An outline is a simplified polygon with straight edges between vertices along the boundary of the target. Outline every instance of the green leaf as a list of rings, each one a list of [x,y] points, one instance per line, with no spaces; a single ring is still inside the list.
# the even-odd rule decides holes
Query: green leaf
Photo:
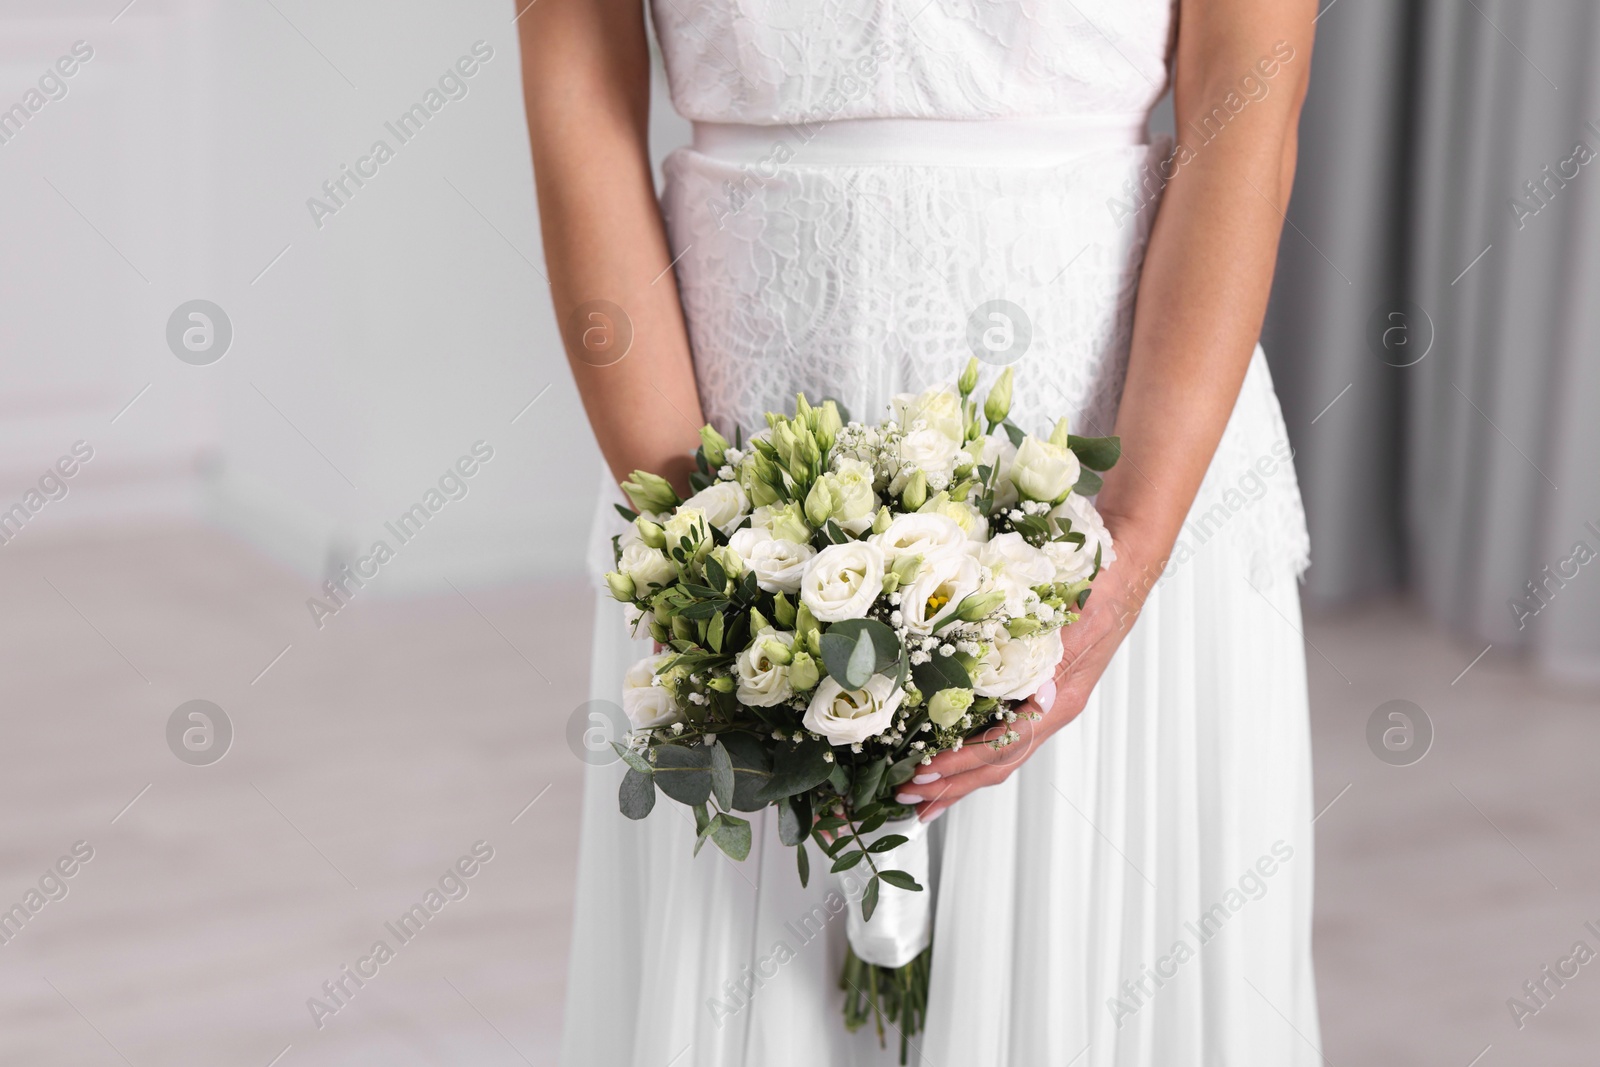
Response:
[[[879,877],[890,884],[904,890],[911,891],[923,891],[923,887],[907,872],[900,870],[885,870],[880,872]]]
[[[884,853],[905,843],[909,840],[906,836],[897,834],[887,834],[868,846],[868,851],[874,854]]]
[[[722,652],[726,615],[719,613],[712,616],[707,630],[707,642],[713,651]]]
[[[926,699],[931,700],[934,694],[945,688],[971,688],[972,683],[966,670],[955,657],[935,654],[927,662],[914,665],[911,669],[915,683]]]
[[[809,858],[803,842],[796,845],[797,865],[801,885],[804,889],[808,884],[810,869]]]
[[[883,758],[857,767],[850,797],[852,805],[858,808],[864,807],[875,799],[889,764],[888,756]]]
[[[734,768],[728,751],[719,739],[710,746],[710,766],[711,788],[718,807],[727,810],[732,806],[735,782]]]
[[[801,845],[809,834],[811,822],[811,810],[809,794],[799,794],[795,796],[783,798],[777,802],[780,841],[786,845]]]
[[[1002,428],[1004,429],[1011,441],[1014,447],[1020,447],[1023,441],[1027,435],[1024,431],[1008,420],[1002,424]]]
[[[742,861],[747,858],[750,851],[752,839],[750,823],[746,820],[724,812],[717,815],[712,819],[711,837],[720,849],[731,858]]]
[[[780,798],[808,791],[827,780],[835,765],[826,758],[832,748],[825,739],[807,739],[800,742],[779,742],[774,751],[771,779],[758,792],[755,798],[764,805]]]
[[[637,518],[639,513],[631,510],[620,504],[614,504],[615,509],[624,519],[631,523]]]
[[[831,868],[832,873],[836,873],[851,869],[866,857],[866,853],[857,849],[834,861]]]
[[[703,805],[710,796],[712,784],[710,769],[710,750],[702,746],[662,745],[656,749],[656,761],[653,779],[663,792],[673,799],[688,805]]]
[[[614,740],[612,746],[622,760],[632,769],[644,775],[649,775],[653,773],[653,768],[643,754]]]
[[[880,880],[878,876],[874,876],[868,883],[861,902],[863,921],[870,920],[877,906],[879,895],[879,884]]]
[[[1078,495],[1087,497],[1097,494],[1103,486],[1103,480],[1100,475],[1085,467],[1081,472],[1079,480],[1074,486],[1072,491]]]
[[[844,835],[842,836],[837,836],[825,844],[823,851],[831,857],[835,857],[856,838],[852,835]]]
[[[708,556],[704,563],[705,575],[708,585],[720,593],[726,586],[727,578],[726,571],[714,557]]]
[[[846,820],[834,815],[829,815],[817,820],[813,829],[823,832],[831,832],[840,828],[846,825]]]
[[[766,742],[745,732],[719,735],[718,742],[727,749],[734,773],[734,785],[731,808],[740,811],[758,811],[767,806],[770,801],[759,799],[759,794],[771,777],[771,764]]]
[[[707,474],[697,471],[692,471],[689,476],[689,481],[692,489],[697,492],[707,488],[714,483],[714,479]]]
[[[860,688],[873,674],[885,672],[901,659],[901,646],[893,630],[882,622],[871,619],[853,619],[832,624],[821,639],[822,658],[829,674],[849,689]],[[871,641],[871,670],[864,677],[854,672],[852,665],[856,656],[866,657],[867,653],[860,651],[863,638]]]
[[[642,819],[649,815],[655,803],[655,786],[652,775],[630,768],[624,777],[619,789],[619,805],[622,813],[629,819],[636,820]]]
[[[1107,471],[1119,460],[1121,451],[1120,436],[1093,437],[1081,437],[1074,435],[1068,435],[1068,446],[1075,454],[1083,467],[1096,471]]]
[[[866,816],[858,825],[859,832],[863,834],[870,834],[882,826],[888,819],[890,812],[886,810],[876,810],[871,814]]]
[[[832,766],[828,780],[835,792],[842,796],[848,792],[850,781],[848,772],[843,764],[836,761]]]
[[[697,831],[697,838],[693,853],[696,857],[713,829],[713,817],[709,815],[703,803],[694,808]]]
[[[911,780],[917,773],[916,769],[923,757],[922,753],[915,753],[891,764],[886,776],[886,783],[892,787],[901,785]],[[916,728],[914,724],[907,724],[912,731]]]

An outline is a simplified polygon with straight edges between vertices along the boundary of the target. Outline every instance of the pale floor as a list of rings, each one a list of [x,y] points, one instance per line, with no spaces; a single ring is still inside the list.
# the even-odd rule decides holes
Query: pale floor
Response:
[[[582,583],[478,590],[399,602],[359,598],[317,631],[304,604],[310,586],[208,530],[182,529],[0,547],[0,672],[6,700],[0,770],[0,910],[22,900],[51,863],[84,840],[95,853],[0,951],[0,1065],[44,1065],[309,1065],[552,1064],[557,1050],[582,766],[564,740],[568,716],[585,700],[590,611]],[[1541,684],[1494,649],[1452,683],[1481,649],[1442,636],[1407,609],[1387,604],[1319,620],[1309,626],[1319,819],[1317,958],[1327,1062],[1338,1067],[1487,1066],[1592,1064],[1600,1040],[1600,962],[1586,966],[1519,1032],[1505,1002],[1582,940],[1600,950],[1600,891],[1595,819],[1600,810],[1600,695]],[[319,1029],[306,1002],[379,939],[399,944],[386,928],[480,840],[494,858]],[[1387,766],[1368,750],[1364,728],[1373,709],[1392,698],[1415,701],[1435,724],[1433,751],[1412,767]],[[237,732],[226,758],[208,767],[182,764],[166,746],[166,721],[179,704],[200,697],[223,707]]]

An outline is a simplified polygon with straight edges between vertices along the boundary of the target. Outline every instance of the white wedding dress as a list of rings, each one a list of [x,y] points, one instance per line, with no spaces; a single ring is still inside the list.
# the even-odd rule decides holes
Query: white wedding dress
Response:
[[[1166,88],[1175,21],[1172,0],[653,0],[675,108],[695,123],[695,145],[669,157],[664,203],[705,413],[724,432],[761,428],[764,410],[788,410],[796,392],[838,398],[857,418],[882,419],[891,394],[954,380],[1001,299],[1014,332],[979,350],[994,363],[1019,353],[1013,421],[1038,432],[1067,412],[1077,433],[1110,433],[1121,385],[1152,197],[1136,192],[1163,149],[1144,134],[1149,111]],[[936,909],[929,1022],[910,1059],[937,1067],[1308,1067],[1321,1061],[1310,947],[1313,847],[1306,680],[1296,578],[1308,559],[1302,508],[1267,367],[1259,350],[1173,560],[1079,719],[1039,747],[1007,783],[966,798],[934,825]],[[804,890],[771,818],[756,816],[752,855],[739,864],[708,847],[696,858],[687,810],[665,799],[639,824],[617,812],[617,763],[588,770],[562,1063],[575,1067],[815,1067],[896,1062],[898,1035],[844,1031],[837,980],[846,930],[833,877],[818,870]],[[626,639],[620,606],[599,595],[592,696],[617,702],[624,668],[650,649]],[[597,514],[593,569],[610,568],[611,495]]]

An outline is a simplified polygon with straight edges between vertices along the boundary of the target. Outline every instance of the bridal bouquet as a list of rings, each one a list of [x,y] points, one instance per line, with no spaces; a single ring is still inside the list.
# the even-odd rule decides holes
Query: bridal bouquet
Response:
[[[1118,439],[1074,437],[1061,419],[1047,438],[1031,436],[1008,421],[1013,371],[1006,369],[979,405],[975,359],[955,386],[895,397],[890,419],[876,426],[855,422],[832,400],[813,407],[800,395],[792,417],[768,413],[766,430],[731,443],[710,426],[702,429],[692,496],[683,501],[664,478],[637,471],[622,486],[637,511],[618,506],[633,528],[614,540],[615,570],[606,576],[612,596],[628,604],[635,634],[648,633],[662,650],[628,670],[622,700],[634,732],[616,748],[629,767],[619,792],[622,814],[640,820],[652,811],[657,790],[694,810],[698,852],[707,840],[741,861],[751,849],[751,823],[739,815],[775,806],[780,840],[795,849],[801,883],[810,877],[808,841],[859,887],[859,913],[849,913],[849,951],[842,980],[847,1025],[891,1019],[906,1039],[924,1024],[932,926],[925,825],[894,794],[938,753],[977,743],[1000,749],[1015,742],[1020,705],[1054,675],[1064,650],[1057,629],[1074,621],[1100,568],[1114,559],[1109,535],[1089,499],[1120,452]]]

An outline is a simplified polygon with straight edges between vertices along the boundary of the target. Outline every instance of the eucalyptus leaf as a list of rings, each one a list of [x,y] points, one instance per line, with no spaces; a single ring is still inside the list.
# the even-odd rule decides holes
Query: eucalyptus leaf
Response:
[[[1099,492],[1103,485],[1103,480],[1099,474],[1085,467],[1081,472],[1078,482],[1073,486],[1073,492],[1081,496],[1093,496]]]
[[[779,833],[780,841],[786,845],[796,846],[802,844],[809,833],[811,821],[811,810],[808,794],[799,794],[795,796],[783,798],[777,802]]]
[[[799,877],[802,888],[805,888],[808,884],[810,870],[809,859],[804,843],[802,842],[796,845],[797,865]]]
[[[655,803],[655,784],[651,775],[630,768],[624,777],[619,789],[619,805],[622,813],[629,819],[636,820],[642,819],[649,815]]]
[[[911,780],[917,773],[916,769],[924,756],[920,753],[915,753],[892,764],[885,777],[888,784],[892,787],[901,785]]]
[[[889,764],[888,756],[878,760],[857,767],[851,791],[851,802],[854,806],[863,807],[873,801],[882,783]]]
[[[710,796],[712,785],[710,769],[710,750],[703,746],[663,745],[656,748],[656,762],[653,777],[655,783],[671,798],[688,805],[703,805]]]
[[[759,794],[771,777],[770,757],[763,741],[751,735],[742,733],[728,733],[719,736],[718,741],[728,752],[734,774],[734,785],[731,808],[740,811],[759,811],[770,802],[759,798]]]
[[[752,836],[750,823],[742,818],[723,812],[715,816],[712,821],[711,838],[721,850],[731,858],[742,861],[747,858],[751,848]]]
[[[649,775],[653,773],[653,768],[643,754],[614,740],[612,746],[622,760],[632,769],[644,775]]]
[[[954,656],[935,655],[925,663],[914,665],[911,669],[913,678],[918,688],[929,701],[939,691],[948,688],[972,688],[972,683],[966,670]]]
[[[720,740],[709,746],[711,783],[712,793],[719,808],[726,810],[732,807],[735,782],[734,770],[729,753]]]
[[[774,749],[771,779],[757,792],[755,799],[765,804],[786,796],[808,791],[826,780],[836,765],[826,759],[832,748],[824,739],[809,739],[799,742],[781,742]]]
[[[1120,436],[1092,437],[1081,437],[1074,435],[1068,435],[1068,447],[1078,458],[1082,466],[1095,471],[1107,471],[1120,459],[1121,448]]]
[[[848,792],[850,781],[848,772],[843,764],[836,762],[831,765],[831,769],[828,780],[835,792],[842,796]]]

